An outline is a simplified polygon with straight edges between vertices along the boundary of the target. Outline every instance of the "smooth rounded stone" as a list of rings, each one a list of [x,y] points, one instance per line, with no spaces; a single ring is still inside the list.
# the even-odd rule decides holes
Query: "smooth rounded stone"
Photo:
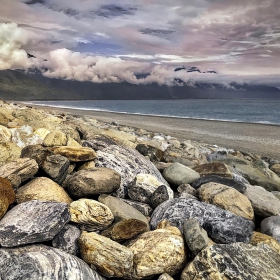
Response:
[[[153,231],[146,232],[140,235],[135,239],[130,242],[127,246],[134,254],[133,262],[134,262],[134,276],[136,279],[140,279],[164,273],[167,273],[171,275],[175,275],[181,271],[186,261],[186,252],[183,235],[181,233],[176,227],[167,227],[165,228],[157,229]]]
[[[90,148],[83,147],[83,148],[78,147],[62,146],[60,147],[50,147],[49,149],[55,153],[55,154],[59,154],[67,158],[68,158],[69,161],[76,162],[94,160],[96,157],[96,155],[95,151]]]
[[[189,194],[195,197],[197,197],[197,190],[194,188],[189,184],[183,184],[179,186],[178,186],[177,190],[179,193],[183,193],[184,192]]]
[[[183,224],[186,219],[193,218],[197,219],[199,223],[206,231],[208,235],[214,242],[221,243],[244,242],[249,242],[251,238],[254,227],[254,223],[242,217],[233,214],[216,206],[206,203],[197,201],[193,199],[178,198],[170,200],[164,202],[155,209],[151,217],[150,225],[152,229],[156,228],[159,222],[166,219],[173,225],[177,227],[183,232]]]
[[[128,188],[128,195],[130,199],[141,202],[146,203],[150,205],[151,200],[152,196],[157,189],[159,187],[164,185],[154,176],[150,174],[137,174],[135,178],[130,184]],[[169,186],[165,186],[167,199],[163,200],[172,199],[174,196],[173,191]]]
[[[261,232],[270,236],[277,240],[278,243],[280,243],[280,216],[270,216],[272,217],[265,218],[261,223]]]
[[[107,195],[100,195],[98,199],[98,201],[104,204],[109,207],[113,214],[115,219],[115,222],[118,222],[122,220],[132,219],[136,219],[142,221],[146,223],[148,228],[149,228],[149,224],[147,219],[142,213],[119,198]]]
[[[14,191],[12,187],[12,185],[10,181],[4,178],[0,177],[0,198],[5,197],[8,199],[8,203],[9,205],[13,203],[15,200],[16,196]]]
[[[157,162],[162,161],[163,157],[163,151],[155,147],[154,147],[147,144],[141,143],[137,145],[136,148],[137,151],[144,156],[148,156],[151,161],[153,162]]]
[[[128,220],[123,220],[114,224],[104,231],[103,230],[102,235],[108,237],[117,242],[121,242],[132,238],[143,232],[147,231],[147,224],[142,221],[135,219],[126,219]]]
[[[242,193],[243,195],[246,190],[246,185],[234,179],[222,177],[216,175],[212,175],[210,176],[200,177],[191,184],[193,188],[197,189],[202,185],[211,182],[222,184],[235,189],[241,193]]]
[[[258,232],[253,232],[253,235],[251,240],[250,243],[251,244],[255,246],[256,246],[259,244],[265,244],[267,245],[274,250],[280,254],[280,245],[277,241],[277,240],[272,237],[262,233]]]
[[[245,193],[244,194],[251,202],[253,208],[256,215],[257,215],[264,218],[272,216],[280,215],[280,200],[276,198],[273,194],[267,191],[263,188],[259,186],[255,186],[247,185],[247,188]]]
[[[191,183],[200,177],[199,173],[179,163],[175,162],[176,163],[173,163],[164,170],[163,175],[166,180],[171,183],[178,186],[182,184],[189,184]]]
[[[278,164],[274,164],[269,168],[274,172],[280,177],[280,164],[279,163]]]
[[[83,260],[89,264],[94,265],[99,273],[109,278],[114,277],[122,278],[126,279],[130,279],[132,274],[133,268],[133,254],[131,250],[108,238],[97,234],[93,232],[89,233],[83,231],[79,239],[79,243],[81,255]]]
[[[111,137],[104,135],[97,135],[92,138],[87,140],[82,141],[82,145],[83,147],[87,147],[91,148],[96,151],[101,150],[110,146],[111,145],[117,145],[117,144]]]
[[[69,204],[73,201],[72,200],[62,187],[55,182],[48,178],[44,177],[37,177],[23,186],[19,188],[16,194],[16,200],[18,204],[29,201],[34,200],[40,200],[58,202],[63,202]]]
[[[219,162],[209,162],[211,163],[207,163],[196,166],[192,168],[194,170],[199,173],[201,177],[214,175],[222,177],[232,178],[232,174],[228,167],[227,168],[226,164]]]
[[[64,251],[68,253],[73,255],[77,255],[79,253],[78,238],[79,238],[81,234],[81,230],[75,226],[70,224],[66,224],[58,234],[54,237],[52,241],[52,245],[53,247]]]
[[[60,131],[54,130],[56,131],[52,131],[48,134],[46,136],[44,139],[43,144],[43,146],[47,147],[60,146],[66,146],[67,144],[67,139],[68,141],[66,134]]]
[[[0,248],[0,264],[1,278],[8,280],[17,280],[21,279],[36,280],[41,279],[64,280],[103,280],[104,278],[100,276],[97,272],[91,269],[85,262],[78,258],[61,250],[43,245],[31,245],[17,248]]]
[[[233,243],[231,244],[214,244],[201,251],[195,258],[183,271],[181,275],[181,280],[202,280],[206,279],[213,280],[220,279],[218,280],[227,279],[259,279],[274,280],[279,279],[280,271],[279,263],[280,261],[280,255],[273,250],[268,246],[264,245],[258,246],[242,243]]]
[[[41,167],[44,172],[53,180],[59,184],[61,184],[65,179],[68,173],[68,169],[70,165],[70,164],[69,160],[65,157],[60,155],[49,155],[51,156],[47,156]]]
[[[231,212],[236,215],[243,217],[252,221],[254,217],[254,211],[250,201],[247,197],[236,190],[235,189],[222,184],[210,182],[200,186],[200,187],[197,191],[199,197],[201,201],[215,205],[221,208]]]
[[[8,142],[4,143],[0,143],[0,152],[1,150],[0,157],[0,167],[12,161],[17,160],[20,156],[21,152],[21,148],[19,147],[14,143],[11,143]]]
[[[164,273],[160,275],[158,279],[159,280],[174,280],[174,278],[169,275],[170,274]]]
[[[164,155],[163,160],[168,163],[179,163],[185,166],[189,167],[193,167],[194,165],[194,163],[189,159],[184,157],[180,154],[173,151],[168,150],[164,152]]]
[[[90,170],[95,169],[96,165],[95,167],[95,162],[93,161],[90,161],[86,162],[79,167],[78,166],[78,171],[83,170]]]
[[[71,221],[78,224],[82,230],[91,231],[103,230],[111,225],[114,219],[114,217],[110,209],[106,205],[90,199],[79,199],[79,200],[72,202],[70,206]]]
[[[11,131],[6,127],[2,125],[0,125],[0,143],[10,142],[12,135]]]
[[[88,197],[99,194],[106,194],[111,193],[116,190],[120,187],[121,179],[120,175],[112,169],[106,168],[100,168],[96,167],[96,168],[89,170],[83,170],[75,172],[67,181],[66,189],[72,196],[77,197]]]
[[[154,191],[150,198],[150,204],[152,208],[155,208],[162,203],[167,200],[170,199],[174,198],[174,195],[172,191],[172,196],[171,198],[167,187],[163,185],[161,185]]]
[[[152,208],[147,204],[141,202],[125,199],[120,199],[124,202],[128,204],[139,211],[145,216],[150,216],[152,214],[153,210],[153,208]]]
[[[35,160],[28,158],[20,158],[16,160],[8,163],[0,167],[0,176],[6,178],[10,177],[8,176],[14,175],[16,176],[21,180],[19,181],[23,182],[33,177],[38,171],[39,167]]]
[[[70,215],[67,203],[50,202],[35,200],[22,203],[9,210],[6,214],[0,221],[0,243],[2,247],[13,247],[26,244],[41,242],[53,239],[53,238],[64,226],[70,219]]]
[[[112,145],[100,151],[97,151],[97,155],[96,166],[101,167],[105,167],[110,168],[118,172],[121,176],[121,185],[116,194],[118,197],[125,198],[127,197],[127,189],[131,182],[135,179],[136,175],[141,174],[149,174],[155,176],[161,184],[168,186],[168,184],[156,167],[148,160],[136,150],[120,146]]]
[[[206,231],[200,226],[199,222],[195,219],[188,219],[184,222],[183,227],[183,231],[186,243],[187,243],[189,249],[192,251],[193,255],[197,255],[200,251],[207,247],[209,243],[209,239]]]

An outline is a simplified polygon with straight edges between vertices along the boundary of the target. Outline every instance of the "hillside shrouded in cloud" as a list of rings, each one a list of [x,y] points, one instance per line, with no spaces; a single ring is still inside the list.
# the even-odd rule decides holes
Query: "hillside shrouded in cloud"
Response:
[[[279,65],[280,49],[280,1],[276,0],[259,1],[261,0],[236,1],[224,0],[207,0],[185,1],[181,0],[165,1],[140,0],[134,1],[122,0],[118,1],[98,0],[94,1],[80,0],[10,0],[1,2],[0,19],[0,69],[21,69],[40,68],[46,77],[98,82],[120,82],[124,81],[134,84],[143,84],[155,82],[169,85],[176,78],[189,83],[193,81],[228,84],[233,81],[240,83],[268,84],[280,86],[280,69]],[[178,71],[174,72],[174,68],[184,66],[188,67],[195,66],[203,72],[214,69],[218,74]],[[26,53],[30,53],[36,57],[27,58]]]

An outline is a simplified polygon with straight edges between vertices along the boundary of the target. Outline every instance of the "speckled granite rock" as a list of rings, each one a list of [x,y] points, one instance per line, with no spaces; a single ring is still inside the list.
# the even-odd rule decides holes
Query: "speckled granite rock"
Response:
[[[77,255],[79,253],[78,238],[79,238],[81,234],[81,230],[75,226],[70,224],[66,224],[58,234],[53,238],[52,242],[52,246],[56,248],[60,249],[68,253],[73,255]]]
[[[182,232],[185,219],[193,218],[197,219],[201,226],[205,229],[212,240],[218,243],[249,242],[251,238],[254,226],[253,222],[210,204],[201,202],[192,199],[176,198],[178,199],[169,200],[164,202],[155,209],[152,215],[150,223],[151,228],[155,228],[159,222],[166,219],[173,225],[177,226]]]
[[[110,146],[110,145],[114,145],[118,144],[110,137],[105,135],[96,135],[90,139],[82,141],[82,146],[91,148],[96,151],[101,150]]]
[[[70,215],[67,203],[48,202],[36,200],[32,200],[18,205],[11,209],[0,221],[0,244],[4,247],[13,247],[25,244],[35,243],[50,240],[59,232],[70,219]]]
[[[98,194],[107,194],[112,192],[116,190],[120,187],[121,179],[120,175],[112,169],[108,168],[100,168],[96,167],[96,168],[89,170],[82,170],[76,172],[67,179],[66,186],[67,191],[74,197],[89,197]]]
[[[31,280],[45,279],[60,280],[102,280],[103,278],[96,272],[91,269],[85,262],[80,259],[61,250],[43,245],[31,245],[23,247],[10,249],[0,248],[0,278],[8,280],[22,280],[26,279]]]
[[[269,247],[265,245],[255,247],[249,244],[239,243],[233,243],[231,244],[215,244],[200,252],[195,258],[184,270],[181,275],[181,280],[204,280],[206,279],[211,280],[234,279],[259,279],[274,280],[279,279],[280,271],[279,262],[280,264],[280,255]]]
[[[97,155],[96,166],[103,167],[111,168],[118,172],[121,176],[121,186],[117,192],[117,196],[123,198],[127,198],[127,188],[134,179],[136,175],[141,174],[150,174],[154,176],[164,185],[169,186],[169,185],[162,176],[161,174],[153,164],[137,151],[133,149],[114,145],[112,145],[100,151],[97,151]]]
[[[272,216],[265,219],[261,222],[261,232],[268,235],[273,237],[274,238],[280,243],[280,216]]]

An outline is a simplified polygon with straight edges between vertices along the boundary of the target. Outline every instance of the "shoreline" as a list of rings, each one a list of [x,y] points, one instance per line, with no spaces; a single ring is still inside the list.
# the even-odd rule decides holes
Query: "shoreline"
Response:
[[[22,102],[15,102],[22,105],[52,111],[80,116],[90,116],[96,118],[97,120],[110,123],[114,121],[121,125],[144,129],[156,133],[163,133],[177,138],[180,140],[188,140],[200,142],[237,150],[249,153],[257,154],[264,157],[268,157],[280,160],[280,126],[272,124],[250,123],[223,121],[185,118],[158,116],[120,113],[101,111],[75,109],[29,104]]]

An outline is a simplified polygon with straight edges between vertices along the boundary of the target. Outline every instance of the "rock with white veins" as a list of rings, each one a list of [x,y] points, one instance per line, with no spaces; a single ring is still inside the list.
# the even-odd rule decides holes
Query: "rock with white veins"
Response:
[[[6,214],[0,221],[0,244],[4,247],[13,247],[26,244],[35,243],[51,240],[64,226],[70,219],[70,214],[66,203],[51,202],[35,200],[25,202],[17,205],[9,211]]]
[[[46,279],[59,280],[103,280],[104,278],[100,276],[97,272],[93,270],[82,260],[61,250],[43,245],[31,245],[17,248],[0,248],[0,279],[13,280],[27,279],[30,280]]]

